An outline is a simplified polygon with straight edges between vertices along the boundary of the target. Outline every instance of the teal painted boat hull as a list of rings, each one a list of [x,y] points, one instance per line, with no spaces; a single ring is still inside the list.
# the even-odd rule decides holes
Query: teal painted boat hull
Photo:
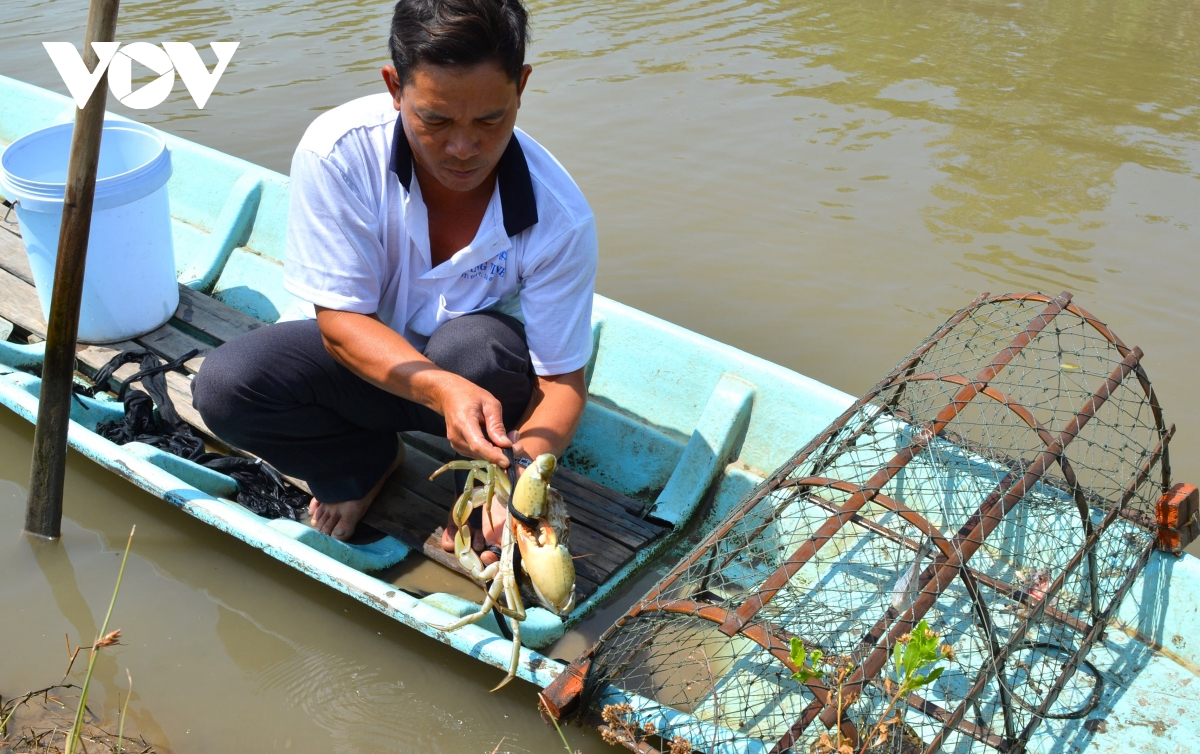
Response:
[[[690,522],[707,499],[701,532],[720,520],[743,496],[853,402],[853,397],[814,380],[598,295],[593,322],[594,352],[586,371],[591,400],[577,436],[562,463],[626,495],[653,502],[650,516],[678,527]],[[1106,677],[1105,695],[1089,720],[1047,720],[1036,733],[1030,750],[1047,752],[1190,751],[1200,736],[1200,724],[1192,713],[1200,699],[1200,614],[1200,560],[1156,553],[1122,605],[1117,622],[1089,659]],[[121,414],[118,403],[90,399],[73,409],[69,444],[97,463],[186,512],[412,628],[496,668],[507,669],[512,644],[481,624],[446,633],[434,627],[454,622],[462,606],[442,596],[420,601],[372,575],[378,565],[404,557],[407,549],[390,538],[372,550],[347,546],[303,528],[270,523],[230,500],[236,491],[228,478],[137,444],[117,446],[93,432],[97,423]],[[266,322],[299,316],[297,301],[281,287],[288,204],[288,177],[165,133],[176,171],[169,184],[177,269],[180,282]],[[33,130],[74,118],[74,106],[67,97],[0,76],[0,147]],[[0,403],[33,423],[40,381],[29,374],[41,365],[41,347],[0,343]],[[568,626],[610,597],[621,585],[677,543],[669,536],[642,552],[572,614]],[[563,672],[563,664],[523,647],[517,675],[543,688]],[[724,747],[723,751],[753,751],[749,743]],[[693,718],[700,741],[708,723]],[[645,700],[630,699],[636,710]]]

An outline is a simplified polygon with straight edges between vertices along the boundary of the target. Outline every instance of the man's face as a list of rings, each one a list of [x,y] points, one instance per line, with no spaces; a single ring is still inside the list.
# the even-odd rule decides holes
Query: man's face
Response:
[[[497,64],[486,62],[470,67],[444,67],[424,63],[415,68],[410,80],[402,85],[393,66],[384,67],[383,76],[402,119],[416,163],[446,188],[458,191],[468,191],[478,187],[491,175],[511,138],[520,104],[520,97],[531,69],[526,64],[518,82],[513,82]]]

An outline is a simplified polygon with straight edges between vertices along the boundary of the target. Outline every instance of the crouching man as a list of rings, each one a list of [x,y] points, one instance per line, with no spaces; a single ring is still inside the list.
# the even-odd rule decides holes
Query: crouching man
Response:
[[[582,371],[591,351],[590,320],[598,249],[593,216],[577,185],[549,152],[514,125],[531,68],[525,64],[526,14],[519,0],[400,0],[395,7],[389,45],[393,64],[381,69],[388,92],[357,99],[321,115],[307,129],[293,157],[285,271],[286,290],[313,306],[313,319],[272,324],[223,345],[208,356],[193,383],[194,403],[209,428],[223,440],[259,456],[284,473],[305,480],[315,496],[309,511],[316,528],[339,539],[348,538],[404,454],[396,432],[414,429],[446,437],[460,454],[508,466],[502,449],[512,447],[518,462],[546,452],[561,456],[576,429],[587,401]],[[499,533],[487,530],[473,544],[481,552]],[[454,529],[451,521],[442,545],[451,550]]]

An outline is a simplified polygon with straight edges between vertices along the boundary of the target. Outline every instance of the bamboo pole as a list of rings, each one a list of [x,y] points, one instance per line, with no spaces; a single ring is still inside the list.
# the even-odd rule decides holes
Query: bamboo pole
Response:
[[[37,422],[35,434],[25,531],[52,539],[60,536],[69,419],[72,397],[77,332],[104,115],[108,91],[107,77],[103,76],[83,109],[77,110],[71,146],[48,327]],[[91,0],[85,37],[83,60],[89,70],[94,70],[99,61],[91,43],[113,41],[120,0]]]

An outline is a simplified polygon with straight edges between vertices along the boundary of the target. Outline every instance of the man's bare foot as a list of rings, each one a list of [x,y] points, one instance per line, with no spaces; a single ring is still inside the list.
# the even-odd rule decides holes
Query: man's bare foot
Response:
[[[482,527],[472,525],[472,549],[479,554],[481,562],[486,566],[497,561],[498,557],[495,553],[486,549],[489,545],[500,546],[504,523],[507,518],[507,510],[497,497],[493,497],[490,518],[485,512],[482,518]],[[458,530],[451,513],[442,534],[441,545],[446,552],[454,552],[454,539]]]
[[[356,525],[363,517],[389,477],[403,464],[406,453],[404,442],[399,442],[396,458],[372,489],[362,499],[332,503],[322,503],[314,497],[309,505],[310,522],[313,527],[337,540],[346,541],[353,535]]]

